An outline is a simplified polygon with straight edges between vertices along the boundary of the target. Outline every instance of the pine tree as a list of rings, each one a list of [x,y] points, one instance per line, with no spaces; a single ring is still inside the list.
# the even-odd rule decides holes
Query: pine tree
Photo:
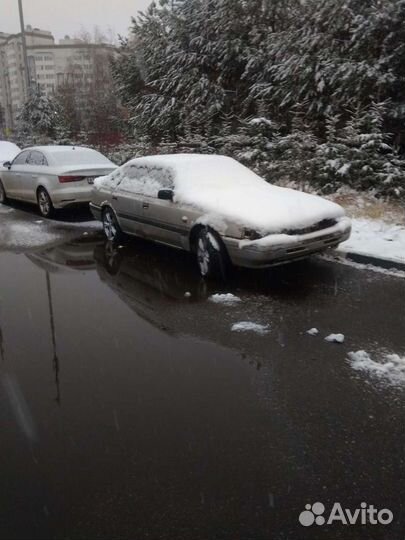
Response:
[[[18,116],[18,131],[21,136],[42,136],[54,138],[63,130],[65,121],[61,110],[57,103],[52,99],[44,94],[38,86],[31,88],[29,97],[23,106]]]

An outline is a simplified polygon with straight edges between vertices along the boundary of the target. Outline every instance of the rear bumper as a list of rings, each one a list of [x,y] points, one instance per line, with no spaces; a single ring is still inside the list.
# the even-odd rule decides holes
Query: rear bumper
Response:
[[[311,233],[302,235],[273,234],[260,239],[253,241],[244,240],[240,241],[228,238],[223,238],[233,265],[253,268],[264,268],[282,264],[305,258],[313,254],[324,251],[330,248],[334,248],[350,237],[351,229],[351,223],[349,218],[342,218],[337,224],[332,227]]]
[[[90,202],[89,206],[90,208],[90,210],[93,216],[96,220],[101,221],[102,219],[102,211],[101,207],[98,206],[93,203]]]
[[[92,192],[92,188],[90,185],[89,187],[73,188],[68,188],[60,189],[53,191],[51,195],[53,204],[55,208],[63,208],[71,205],[82,204],[88,204],[91,200]]]

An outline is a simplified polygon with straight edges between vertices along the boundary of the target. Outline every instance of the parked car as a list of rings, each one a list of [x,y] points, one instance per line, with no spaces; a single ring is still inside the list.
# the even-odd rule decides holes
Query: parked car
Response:
[[[155,156],[131,160],[106,177],[96,179],[90,206],[94,216],[102,221],[105,234],[109,240],[118,241],[124,232],[196,253],[200,273],[204,276],[224,275],[228,262],[244,267],[261,268],[293,261],[335,247],[350,236],[351,224],[342,207],[320,197],[272,185],[233,159],[222,156],[190,155]]]
[[[17,145],[11,142],[7,141],[0,141],[0,168],[6,162],[11,161],[16,157],[21,150],[20,149]]]
[[[29,148],[22,151],[11,161],[6,162],[0,172],[0,203],[4,203],[9,198],[38,204],[39,210],[44,217],[50,217],[54,210],[81,203],[89,203],[91,197],[92,185],[96,177],[108,174],[116,169],[116,165],[99,152],[88,147],[62,146],[41,146]]]

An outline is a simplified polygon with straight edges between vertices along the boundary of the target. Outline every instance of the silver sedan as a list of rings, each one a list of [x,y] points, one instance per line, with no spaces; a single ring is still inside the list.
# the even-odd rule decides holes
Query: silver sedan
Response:
[[[96,180],[90,207],[95,217],[103,222],[104,231],[109,241],[119,240],[123,233],[143,237],[150,240],[194,253],[197,257],[200,273],[204,276],[223,275],[230,262],[238,266],[261,268],[289,262],[335,247],[350,236],[351,224],[342,207],[320,197],[272,185],[233,159],[224,156],[173,155],[139,158],[128,162],[110,175]]]
[[[41,213],[45,217],[50,217],[55,209],[60,209],[70,205],[90,202],[92,187],[95,177],[108,174],[116,169],[116,165],[100,153],[90,148],[60,145],[62,146],[40,146],[25,149],[16,156],[13,161],[4,163],[0,171],[0,203],[4,203],[8,198],[37,204]]]

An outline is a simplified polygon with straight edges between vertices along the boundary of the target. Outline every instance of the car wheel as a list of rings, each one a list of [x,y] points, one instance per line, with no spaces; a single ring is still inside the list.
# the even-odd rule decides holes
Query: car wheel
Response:
[[[37,194],[37,199],[39,210],[42,216],[46,218],[51,217],[54,212],[54,208],[50,196],[45,188],[39,188]]]
[[[5,191],[4,186],[1,180],[0,181],[0,204],[5,204],[7,201],[7,196]]]
[[[202,277],[207,278],[215,278],[226,279],[228,267],[228,257],[225,246],[217,233],[209,228],[204,228],[197,235],[195,248],[199,270]]]
[[[102,220],[104,233],[107,239],[111,242],[118,242],[124,236],[116,218],[115,214],[112,209],[107,207],[103,210]]]

